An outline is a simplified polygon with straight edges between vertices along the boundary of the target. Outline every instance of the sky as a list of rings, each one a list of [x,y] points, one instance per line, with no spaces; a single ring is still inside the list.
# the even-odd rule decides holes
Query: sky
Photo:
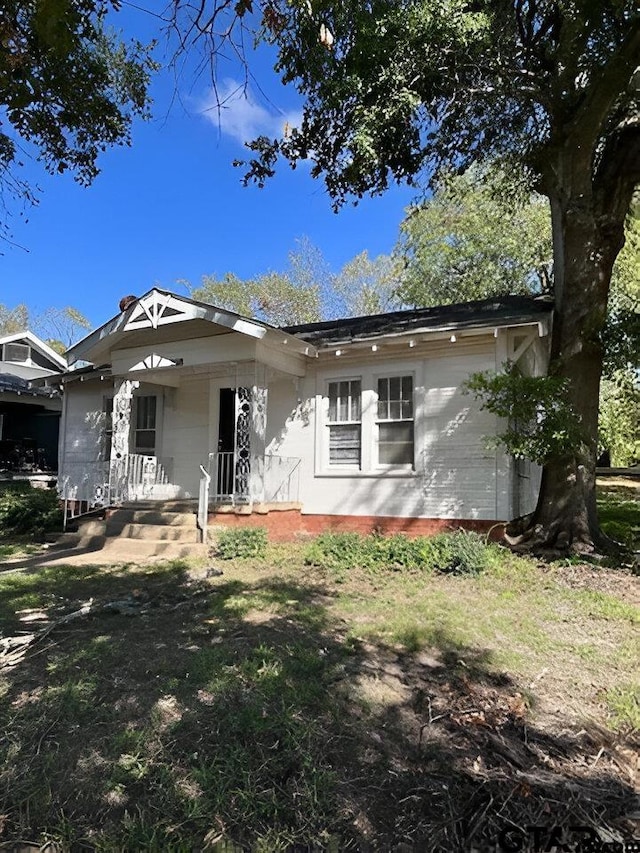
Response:
[[[382,196],[362,200],[357,207],[347,205],[334,214],[322,181],[312,180],[306,163],[293,170],[284,162],[264,189],[241,186],[242,169],[234,168],[231,161],[244,155],[243,141],[263,133],[276,135],[300,114],[301,102],[295,90],[283,87],[271,69],[271,58],[264,53],[251,57],[250,68],[258,84],[251,87],[249,99],[231,97],[220,116],[211,108],[210,78],[185,71],[176,88],[173,76],[167,70],[156,75],[152,88],[154,119],[134,123],[131,148],[112,148],[101,157],[101,173],[89,189],[78,186],[69,175],[49,176],[33,158],[22,172],[41,188],[39,204],[20,217],[16,209],[10,223],[14,245],[0,244],[0,302],[10,307],[25,301],[35,315],[52,306],[77,308],[96,327],[117,313],[119,299],[126,294],[140,295],[155,285],[186,294],[184,280],[197,287],[203,276],[232,272],[242,278],[286,268],[288,254],[304,236],[320,249],[333,272],[365,248],[372,257],[392,250],[405,209],[414,196],[408,188],[394,188]],[[124,33],[147,39],[155,34],[156,20],[126,4],[116,18]],[[241,78],[240,69],[227,62],[218,67],[218,82],[223,95],[233,92]]]

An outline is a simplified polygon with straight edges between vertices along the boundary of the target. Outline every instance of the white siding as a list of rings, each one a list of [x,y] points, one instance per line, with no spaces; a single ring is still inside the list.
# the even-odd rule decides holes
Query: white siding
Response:
[[[497,455],[485,447],[484,436],[495,432],[495,417],[481,410],[472,395],[463,395],[461,385],[471,372],[495,367],[495,345],[492,338],[481,344],[441,346],[425,357],[374,360],[319,366],[315,374],[302,379],[295,401],[279,386],[270,386],[269,416],[279,423],[268,426],[273,452],[301,458],[301,499],[304,513],[440,518],[495,519],[497,512]],[[378,375],[413,375],[415,391],[415,470],[380,470],[375,464],[375,453],[371,448],[375,426],[375,407],[371,405]],[[363,398],[362,471],[337,471],[329,467],[323,448],[326,444],[325,417],[316,418],[315,407],[324,405],[328,380],[357,376],[362,378]]]
[[[198,497],[199,464],[206,465],[209,448],[209,379],[204,377],[184,381],[176,390],[167,389],[164,394],[164,412],[161,457],[172,461],[169,466],[172,482],[180,486],[179,497]]]
[[[70,465],[98,462],[102,460],[104,451],[103,438],[104,431],[103,396],[112,392],[111,384],[103,382],[76,382],[72,386],[68,385],[64,389],[66,410],[64,426],[65,434],[60,436],[64,444],[62,455],[63,469]]]

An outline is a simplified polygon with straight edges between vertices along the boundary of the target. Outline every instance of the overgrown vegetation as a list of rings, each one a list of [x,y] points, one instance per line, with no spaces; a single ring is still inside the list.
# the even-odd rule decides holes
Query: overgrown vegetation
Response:
[[[265,528],[259,527],[240,527],[223,530],[216,534],[216,542],[215,546],[216,554],[220,559],[229,560],[237,558],[260,558],[265,556],[267,544],[267,533]]]
[[[49,532],[62,529],[62,513],[56,491],[33,488],[28,484],[16,483],[0,492],[0,536],[20,534],[32,534],[36,536]]]
[[[402,534],[387,536],[375,534],[364,536],[350,532],[326,533],[316,538],[306,551],[304,562],[331,570],[337,576],[343,577],[350,570],[360,568],[378,572],[405,570],[459,574],[476,574],[509,558],[504,550],[475,533],[460,529],[428,537],[411,538]]]

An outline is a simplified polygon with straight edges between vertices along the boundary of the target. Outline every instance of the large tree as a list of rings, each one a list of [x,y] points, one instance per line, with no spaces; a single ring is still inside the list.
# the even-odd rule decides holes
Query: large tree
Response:
[[[516,171],[550,201],[554,244],[555,308],[550,372],[569,381],[571,403],[582,424],[582,440],[572,454],[554,458],[545,465],[538,506],[522,536],[534,545],[590,550],[607,545],[597,523],[595,492],[598,397],[611,270],[624,241],[624,223],[640,173],[640,11],[635,0],[377,0],[364,4],[355,0],[261,0],[261,30],[277,51],[276,67],[285,82],[294,83],[305,98],[302,125],[280,140],[256,139],[247,177],[262,182],[273,173],[279,155],[293,163],[308,158],[313,175],[322,175],[337,205],[349,194],[382,193],[393,180],[416,183],[445,169],[462,170],[491,158]],[[197,7],[195,27],[201,26],[215,52],[228,31],[211,16],[215,10],[249,18],[257,13],[252,3],[229,4],[212,0]],[[189,4],[176,0],[173,7],[184,13]]]
[[[553,281],[553,260],[549,206],[546,199],[536,194],[520,199],[506,198],[502,192],[506,176],[494,169],[474,169],[462,174],[448,174],[438,181],[432,196],[410,207],[401,225],[396,252],[403,265],[403,272],[396,289],[403,302],[418,306],[436,305],[508,294],[533,294],[550,293]]]
[[[131,122],[136,115],[146,115],[148,107],[147,88],[151,72],[157,67],[150,57],[150,49],[135,41],[124,42],[105,24],[108,12],[119,8],[118,0],[4,0],[0,13],[0,203],[4,208],[4,215],[0,215],[0,237],[8,235],[6,196],[13,195],[28,201],[36,201],[35,189],[21,176],[21,158],[33,151],[51,173],[72,172],[80,183],[89,184],[98,172],[97,159],[107,146],[129,144]]]

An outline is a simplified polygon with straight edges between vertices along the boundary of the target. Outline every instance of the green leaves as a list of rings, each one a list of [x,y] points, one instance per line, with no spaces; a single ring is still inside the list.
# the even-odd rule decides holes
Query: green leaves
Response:
[[[540,377],[524,376],[510,363],[505,363],[502,374],[486,371],[472,374],[465,384],[465,390],[483,402],[480,407],[503,419],[506,427],[503,431],[487,438],[490,443],[502,446],[513,458],[527,458],[541,465],[553,458],[558,459],[575,455],[583,441],[579,418],[568,403],[568,380],[551,376]]]
[[[3,7],[0,23],[0,105],[5,107],[8,122],[23,141],[34,144],[45,167],[50,173],[72,171],[80,183],[89,184],[98,173],[97,158],[106,146],[128,144],[130,127],[135,117],[148,115],[149,101],[147,90],[151,73],[158,67],[151,57],[152,45],[144,46],[135,41],[125,43],[115,33],[106,31],[103,24],[104,14],[115,4],[102,0],[9,0]],[[31,200],[30,188],[10,171],[15,165],[15,149],[10,132],[0,132],[0,184],[16,195]]]
[[[511,182],[503,172],[487,168],[477,168],[461,175],[448,175],[438,183],[434,195],[419,206],[411,208],[401,225],[401,233],[396,251],[404,260],[404,272],[398,295],[404,303],[422,306],[444,304],[508,294],[529,294],[549,291],[552,281],[553,258],[549,206],[545,199],[536,195],[521,200],[508,194]]]

